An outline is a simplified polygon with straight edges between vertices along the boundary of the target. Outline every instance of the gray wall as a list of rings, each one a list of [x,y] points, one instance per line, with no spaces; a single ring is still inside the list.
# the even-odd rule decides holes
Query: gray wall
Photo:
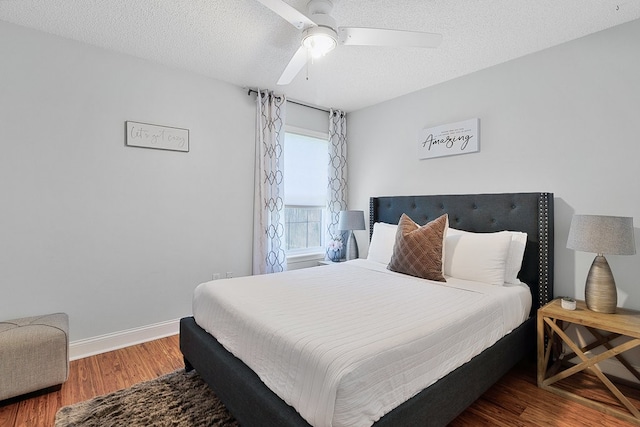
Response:
[[[555,294],[584,298],[584,278],[595,255],[565,249],[571,216],[575,213],[632,216],[636,227],[636,243],[640,234],[640,187],[638,181],[640,151],[640,21],[634,21],[605,31],[475,73],[350,114],[348,118],[350,208],[368,210],[368,198],[375,195],[545,191],[555,193],[556,239]],[[416,152],[421,128],[463,120],[480,117],[481,149],[480,153],[418,161]],[[639,255],[629,256],[608,256],[618,286],[619,302],[622,306],[640,309]],[[360,248],[366,249],[367,232],[358,232]]]
[[[72,341],[171,320],[190,313],[192,289],[216,273],[250,274],[251,266],[255,112],[253,99],[243,89],[197,75],[0,22],[0,253],[0,319],[63,311],[70,314]],[[124,121],[129,120],[190,129],[190,153],[126,147],[124,143]]]

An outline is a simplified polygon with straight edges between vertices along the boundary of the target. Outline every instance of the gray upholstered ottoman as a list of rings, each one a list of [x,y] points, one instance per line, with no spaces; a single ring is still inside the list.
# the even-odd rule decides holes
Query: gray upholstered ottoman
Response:
[[[62,384],[67,380],[69,371],[68,342],[68,316],[64,312],[46,315],[12,320],[0,322],[0,401],[27,393]]]

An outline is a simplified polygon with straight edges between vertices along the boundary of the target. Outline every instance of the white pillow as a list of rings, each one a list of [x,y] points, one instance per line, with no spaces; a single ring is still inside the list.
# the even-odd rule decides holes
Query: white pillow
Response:
[[[522,265],[527,239],[527,233],[510,231],[506,231],[503,233],[508,233],[511,237],[511,241],[505,269],[505,283],[512,284],[519,284],[523,283],[517,277]]]
[[[511,235],[502,232],[492,233],[472,233],[449,228],[445,242],[445,260],[444,267],[445,275],[457,278],[481,282],[496,285],[503,285],[505,281],[506,262],[511,242]]]
[[[511,240],[505,266],[505,278],[504,283],[513,284],[520,284],[522,283],[517,276],[521,268],[527,240],[527,233],[514,231],[502,231],[496,233],[503,233],[511,236]],[[450,228],[448,231],[448,235],[452,235],[470,232]]]
[[[381,223],[374,223],[373,231],[368,253],[367,259],[373,261],[388,265],[392,257],[396,233],[398,226],[393,224]]]

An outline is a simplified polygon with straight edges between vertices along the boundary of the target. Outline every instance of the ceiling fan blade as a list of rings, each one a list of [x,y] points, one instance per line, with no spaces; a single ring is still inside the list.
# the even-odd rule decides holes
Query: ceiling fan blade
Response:
[[[312,20],[302,13],[282,0],[257,0],[265,6],[270,9],[298,29],[304,29],[316,25]]]
[[[389,46],[423,47],[434,48],[438,46],[442,41],[442,35],[433,33],[372,28],[340,27],[338,31],[340,42],[345,45]]]
[[[300,46],[290,61],[277,82],[277,85],[286,85],[290,83],[296,76],[305,65],[307,62],[307,51],[304,47]]]

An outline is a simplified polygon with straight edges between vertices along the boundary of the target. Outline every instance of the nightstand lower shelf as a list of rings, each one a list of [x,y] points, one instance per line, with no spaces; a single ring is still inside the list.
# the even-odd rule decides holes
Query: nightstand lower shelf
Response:
[[[596,364],[608,359],[615,358],[636,378],[640,381],[640,374],[621,354],[640,345],[640,312],[619,308],[615,314],[603,314],[588,310],[584,302],[578,300],[576,311],[562,309],[559,300],[554,300],[538,310],[538,355],[537,382],[539,387],[621,419],[640,425],[640,411],[612,380],[607,377]],[[621,404],[620,408],[589,399],[559,387],[554,384],[575,374],[586,370],[595,375]],[[565,322],[582,326],[592,334],[595,340],[591,343],[582,347],[566,334],[563,328]],[[611,341],[621,336],[628,337],[627,341],[615,346]],[[562,364],[562,360],[570,360],[577,357],[581,362],[568,366]],[[571,349],[572,353],[560,356],[563,343]],[[599,347],[603,347],[604,352],[596,355],[586,353]],[[545,348],[545,336],[548,343]]]

